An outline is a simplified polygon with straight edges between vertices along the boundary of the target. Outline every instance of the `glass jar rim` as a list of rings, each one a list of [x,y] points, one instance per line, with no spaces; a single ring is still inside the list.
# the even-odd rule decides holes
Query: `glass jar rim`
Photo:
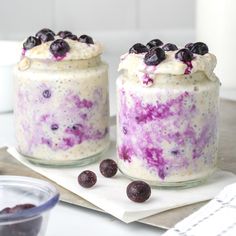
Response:
[[[0,214],[0,224],[4,222],[8,222],[20,220],[33,218],[34,217],[39,216],[43,213],[51,209],[56,205],[59,200],[59,193],[58,191],[53,185],[46,181],[30,177],[22,176],[17,176],[3,175],[5,176],[0,176],[0,187],[3,186],[7,187],[8,186],[16,186],[19,184],[24,184],[25,186],[37,189],[42,192],[47,192],[48,196],[46,200],[38,205],[34,207],[26,209],[16,213],[6,213]]]

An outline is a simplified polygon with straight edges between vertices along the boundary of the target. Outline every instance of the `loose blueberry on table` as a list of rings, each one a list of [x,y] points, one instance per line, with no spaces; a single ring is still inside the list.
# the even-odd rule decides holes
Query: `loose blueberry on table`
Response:
[[[151,195],[151,189],[149,185],[143,181],[132,181],[127,187],[127,188],[126,192],[129,199],[135,202],[141,203],[147,200]]]
[[[109,178],[115,176],[115,175],[117,172],[118,168],[117,164],[114,160],[110,159],[106,159],[101,162],[99,167],[101,174],[105,177]]]
[[[151,48],[146,54],[144,58],[144,61],[146,65],[153,65],[151,66],[157,65],[165,59],[166,57],[164,50],[158,47],[153,47],[155,48]]]
[[[129,53],[136,53],[134,54],[144,53],[148,52],[148,48],[144,45],[140,43],[138,43],[134,44],[129,50]]]
[[[160,39],[154,39],[150,41],[149,41],[146,46],[147,46],[148,49],[150,49],[154,47],[158,47],[164,44],[163,43]]]
[[[23,221],[25,222],[11,224],[0,226],[0,235],[7,236],[37,236],[39,233],[41,228],[42,222],[42,217],[40,216],[36,218],[32,219],[34,220]],[[35,205],[31,204],[22,204],[12,207],[7,207],[0,211],[0,215],[3,214],[16,214],[28,209],[35,207]]]
[[[89,170],[86,170],[81,173],[80,174],[78,177],[78,182],[82,187],[86,188],[90,188],[96,184],[97,180],[96,174],[93,172]]]

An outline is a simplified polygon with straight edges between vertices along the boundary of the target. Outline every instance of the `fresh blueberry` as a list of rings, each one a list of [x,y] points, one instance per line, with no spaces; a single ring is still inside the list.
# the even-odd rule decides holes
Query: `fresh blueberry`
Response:
[[[42,43],[46,42],[51,41],[55,40],[54,39],[55,34],[52,30],[45,28],[36,33],[36,36]]]
[[[82,187],[86,188],[90,188],[96,184],[97,180],[96,174],[93,172],[89,170],[86,170],[81,173],[80,174],[78,177],[78,182]]]
[[[158,47],[153,47],[155,48],[151,48],[146,54],[144,58],[144,61],[146,65],[157,65],[161,62],[166,58],[164,50]]]
[[[52,124],[51,127],[52,130],[58,130],[59,127],[58,124]]]
[[[193,46],[193,43],[189,43],[185,45],[185,48],[189,49],[190,51]]]
[[[79,42],[84,43],[90,44],[94,44],[94,42],[92,38],[93,37],[91,37],[87,35],[81,35],[78,39]]]
[[[51,91],[47,89],[48,90],[44,90],[43,93],[43,97],[46,98],[50,98],[51,96]]]
[[[41,30],[37,32],[35,36],[38,38],[40,38],[42,34],[51,33],[54,37],[55,35],[55,34],[52,30],[47,28],[45,28],[41,29]]]
[[[118,168],[117,164],[114,160],[110,159],[105,159],[107,160],[103,160],[100,164],[99,168],[101,173],[104,177],[108,177],[109,178],[114,176],[117,172]]]
[[[175,58],[185,63],[192,61],[193,57],[193,53],[188,49],[186,48],[182,48],[184,49],[180,49],[177,53],[176,51]]]
[[[60,33],[59,31],[57,35],[64,39],[67,38],[67,37],[72,35],[72,32],[68,31],[60,31]]]
[[[136,53],[134,54],[144,53],[148,52],[148,50],[146,46],[140,43],[138,43],[134,44],[129,50],[129,53]]]
[[[165,51],[173,51],[178,50],[178,48],[175,44],[169,43],[166,44],[161,48]]]
[[[208,46],[204,43],[200,42],[195,42],[197,43],[194,43],[191,49],[191,52],[196,54],[203,55],[209,52]]]
[[[53,41],[54,39],[54,35],[50,32],[48,32],[44,34],[41,34],[39,38],[42,43],[44,43],[49,41]]]
[[[69,50],[70,50],[70,46],[69,45],[65,40],[62,39],[58,39],[53,42],[52,43],[50,46],[50,52],[56,57],[64,57]]]
[[[32,49],[34,47],[41,44],[40,40],[37,38],[33,36],[28,37],[27,39],[23,44],[23,48],[26,50]]]
[[[151,41],[146,44],[148,45],[146,45],[148,49],[150,49],[154,47],[158,47],[164,44],[163,43],[161,40],[157,39],[154,39],[152,40]]]
[[[127,188],[126,192],[129,199],[135,202],[141,203],[145,201],[149,198],[151,194],[151,190],[150,186],[146,183],[142,181],[132,181],[127,187]]]
[[[77,40],[78,38],[76,35],[72,34],[67,36],[64,38],[68,38],[72,40]]]

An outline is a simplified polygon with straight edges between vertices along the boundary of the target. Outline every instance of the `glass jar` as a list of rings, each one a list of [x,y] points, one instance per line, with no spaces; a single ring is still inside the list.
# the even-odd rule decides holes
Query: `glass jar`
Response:
[[[75,54],[76,50],[74,45],[68,58],[57,60],[47,58],[45,53],[41,53],[30,52],[32,49],[21,59],[15,70],[15,96],[14,103],[15,131],[18,151],[22,154],[30,161],[39,164],[62,166],[67,165],[84,165],[95,161],[99,156],[109,145],[109,123],[108,70],[108,65],[101,61],[100,54],[87,59],[75,59]],[[42,46],[48,50],[50,42],[37,46],[35,50]],[[93,46],[80,44],[94,52]],[[68,39],[69,44],[79,43]]]
[[[121,74],[117,80],[117,102],[118,106],[117,117],[117,138],[118,160],[119,168],[123,174],[133,179],[140,179],[145,181],[152,185],[157,186],[175,187],[182,186],[191,186],[199,183],[207,178],[216,169],[217,161],[218,137],[218,118],[219,80],[212,72],[215,65],[215,57],[209,54],[205,56],[200,56],[196,55],[196,59],[192,61],[191,68],[185,68],[188,66],[172,57],[174,52],[166,52],[167,59],[156,66],[148,66],[143,63],[144,54],[129,54],[122,57],[120,66]],[[200,67],[207,71],[199,71]],[[187,70],[192,68],[191,72]]]

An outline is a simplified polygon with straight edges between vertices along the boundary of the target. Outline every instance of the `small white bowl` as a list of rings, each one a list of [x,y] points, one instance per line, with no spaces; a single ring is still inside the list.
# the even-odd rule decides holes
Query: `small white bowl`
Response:
[[[12,110],[13,108],[12,96],[13,94],[13,69],[15,65],[19,60],[21,55],[21,42],[17,41],[0,41],[0,94],[0,112],[7,112]]]

